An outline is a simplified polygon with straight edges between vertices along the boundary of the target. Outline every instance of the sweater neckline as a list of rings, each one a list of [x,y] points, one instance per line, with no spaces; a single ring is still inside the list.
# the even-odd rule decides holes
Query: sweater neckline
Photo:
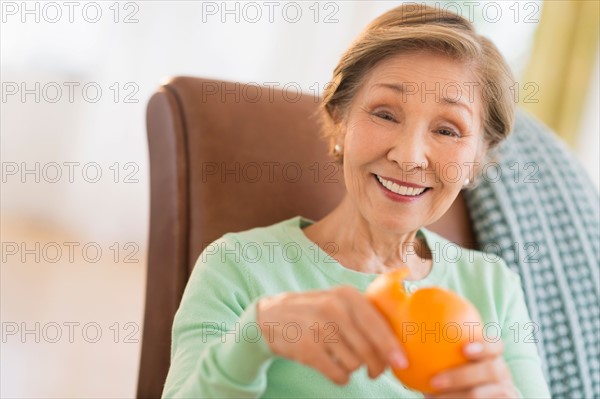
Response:
[[[298,244],[302,247],[302,255],[309,263],[313,264],[331,279],[340,284],[350,284],[355,286],[360,290],[364,292],[368,286],[381,273],[367,273],[358,271],[345,267],[304,234],[302,228],[313,224],[315,221],[299,215],[284,221],[284,229],[288,235]],[[436,255],[436,251],[442,242],[442,238],[435,233],[423,227],[417,231],[417,237],[423,237],[432,255],[432,266],[428,275],[421,279],[417,280],[406,281],[404,286],[410,286],[415,287],[413,289],[429,286],[438,285],[447,270],[447,266],[445,262],[440,262]]]

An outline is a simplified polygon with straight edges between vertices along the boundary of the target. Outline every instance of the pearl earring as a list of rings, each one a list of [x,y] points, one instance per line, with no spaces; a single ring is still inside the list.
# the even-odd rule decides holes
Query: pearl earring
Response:
[[[464,182],[464,186],[466,186],[470,183],[470,179],[468,178],[466,178]]]
[[[334,148],[334,152],[337,154],[341,153],[341,151],[342,149],[340,144],[335,144]]]

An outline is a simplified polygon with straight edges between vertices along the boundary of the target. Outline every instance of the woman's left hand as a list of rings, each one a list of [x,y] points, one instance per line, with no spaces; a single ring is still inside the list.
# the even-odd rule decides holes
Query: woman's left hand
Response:
[[[502,356],[503,348],[502,340],[493,343],[485,341],[467,344],[463,349],[470,362],[462,366],[451,369],[439,374],[432,379],[432,385],[437,388],[435,394],[430,394],[425,397],[438,399],[453,398],[520,398],[519,394],[513,383],[511,373]],[[474,348],[473,352],[466,348]]]

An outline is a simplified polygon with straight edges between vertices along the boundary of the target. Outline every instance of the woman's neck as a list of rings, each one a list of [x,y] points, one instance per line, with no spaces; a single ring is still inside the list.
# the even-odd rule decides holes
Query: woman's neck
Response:
[[[406,280],[416,280],[421,279],[427,275],[432,268],[431,253],[424,240],[416,239],[417,230],[402,232],[392,232],[383,230],[370,224],[358,211],[347,195],[336,208],[322,219],[302,230],[308,238],[322,247],[332,248],[331,243],[335,243],[336,253],[329,254],[347,268],[366,273],[382,273],[401,267],[409,267],[410,273]]]

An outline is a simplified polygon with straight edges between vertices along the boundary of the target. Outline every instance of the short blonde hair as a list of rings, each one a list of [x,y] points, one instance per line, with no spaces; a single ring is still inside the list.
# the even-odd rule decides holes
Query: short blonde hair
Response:
[[[343,155],[335,152],[334,147],[341,134],[340,123],[346,116],[348,109],[366,74],[378,63],[384,59],[399,54],[425,50],[444,55],[465,63],[474,73],[478,84],[486,90],[482,115],[483,136],[486,154],[508,136],[512,130],[514,122],[515,104],[511,92],[515,82],[510,68],[495,45],[488,39],[476,33],[473,25],[466,19],[455,13],[425,5],[412,3],[399,6],[383,14],[370,23],[345,53],[334,70],[333,78],[324,90],[320,108],[323,137],[329,142],[329,153],[338,163],[342,163]]]

